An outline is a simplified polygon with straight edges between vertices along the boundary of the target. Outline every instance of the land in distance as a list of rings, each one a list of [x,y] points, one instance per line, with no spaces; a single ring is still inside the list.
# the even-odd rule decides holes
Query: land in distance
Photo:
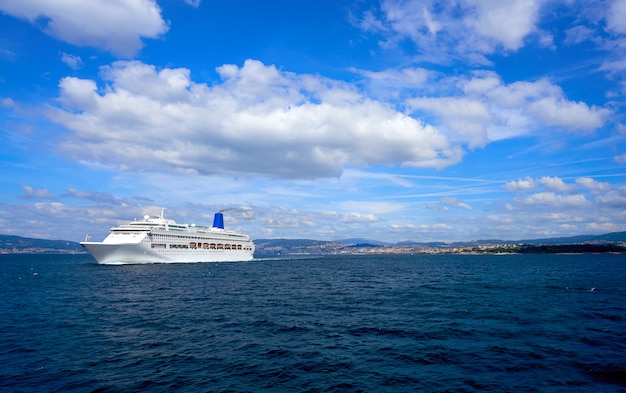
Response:
[[[327,241],[304,239],[254,239],[256,247],[255,257],[263,257],[297,255],[363,254],[422,253],[549,253],[626,252],[626,232],[614,232],[601,235],[587,235],[571,237],[515,240],[513,241],[496,239],[459,242],[421,242],[405,241],[394,243],[387,243],[374,240],[355,238]],[[6,254],[19,253],[41,254],[52,253],[81,253],[85,252],[78,242],[29,238],[10,235],[0,235],[0,253]]]
[[[533,239],[515,240],[501,240],[497,239],[457,242],[423,242],[405,241],[394,243],[381,242],[374,240],[358,238],[353,238],[330,241],[323,241],[304,239],[258,239],[254,240],[256,247],[255,256],[294,255],[354,254],[417,253],[561,253],[602,252],[626,252],[626,232],[615,232],[601,235],[587,235],[571,237]]]

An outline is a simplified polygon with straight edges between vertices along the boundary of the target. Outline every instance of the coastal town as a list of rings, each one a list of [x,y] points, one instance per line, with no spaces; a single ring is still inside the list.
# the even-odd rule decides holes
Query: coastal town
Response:
[[[505,242],[480,244],[472,243],[440,243],[432,245],[415,244],[411,245],[384,245],[362,244],[349,244],[338,242],[316,242],[312,244],[298,244],[291,242],[284,244],[277,244],[271,245],[259,241],[255,255],[263,256],[282,255],[359,255],[402,254],[503,254],[526,253],[602,253],[606,252],[619,253],[626,252],[626,242],[613,243],[599,242],[568,244],[541,244],[509,243]]]

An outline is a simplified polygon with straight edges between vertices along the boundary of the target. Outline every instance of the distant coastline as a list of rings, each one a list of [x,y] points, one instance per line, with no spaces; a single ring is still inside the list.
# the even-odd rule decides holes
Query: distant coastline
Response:
[[[306,239],[255,239],[256,248],[255,257],[264,257],[299,255],[330,255],[387,254],[524,254],[589,253],[626,253],[626,232],[616,232],[599,235],[513,241],[495,240],[486,240],[462,242],[436,242],[420,243],[407,241],[392,244],[363,239],[348,239],[333,241],[322,241]],[[0,254],[81,254],[86,253],[78,242],[29,238],[10,235],[0,235]]]
[[[54,240],[29,238],[11,235],[0,235],[0,254],[70,254],[83,253],[85,252],[78,242],[75,242],[63,240]]]
[[[269,257],[279,255],[287,256],[292,255],[345,255],[368,254],[374,255],[383,254],[462,254],[469,255],[492,254],[570,254],[593,253],[626,253],[626,244],[559,244],[543,245],[513,244],[463,245],[456,244],[452,246],[409,246],[387,245],[382,246],[369,244],[362,244],[352,245],[334,242],[324,242],[316,246],[299,245],[292,243],[287,246],[277,246],[269,247],[257,246],[257,252],[254,256]]]

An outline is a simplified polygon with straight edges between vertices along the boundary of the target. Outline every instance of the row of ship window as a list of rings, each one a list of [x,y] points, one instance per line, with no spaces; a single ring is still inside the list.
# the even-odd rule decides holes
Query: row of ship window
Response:
[[[240,250],[244,249],[241,245],[229,244],[201,243],[191,242],[188,244],[170,244],[168,248],[200,249],[235,250]],[[166,248],[166,245],[153,243],[151,248]]]

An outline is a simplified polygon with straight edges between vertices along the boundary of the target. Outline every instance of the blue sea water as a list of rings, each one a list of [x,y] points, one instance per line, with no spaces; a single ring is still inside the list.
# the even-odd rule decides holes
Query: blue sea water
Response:
[[[626,255],[450,255],[342,256],[305,259],[267,259],[244,263],[102,266],[86,255],[0,255],[0,392],[464,392],[626,392]]]

